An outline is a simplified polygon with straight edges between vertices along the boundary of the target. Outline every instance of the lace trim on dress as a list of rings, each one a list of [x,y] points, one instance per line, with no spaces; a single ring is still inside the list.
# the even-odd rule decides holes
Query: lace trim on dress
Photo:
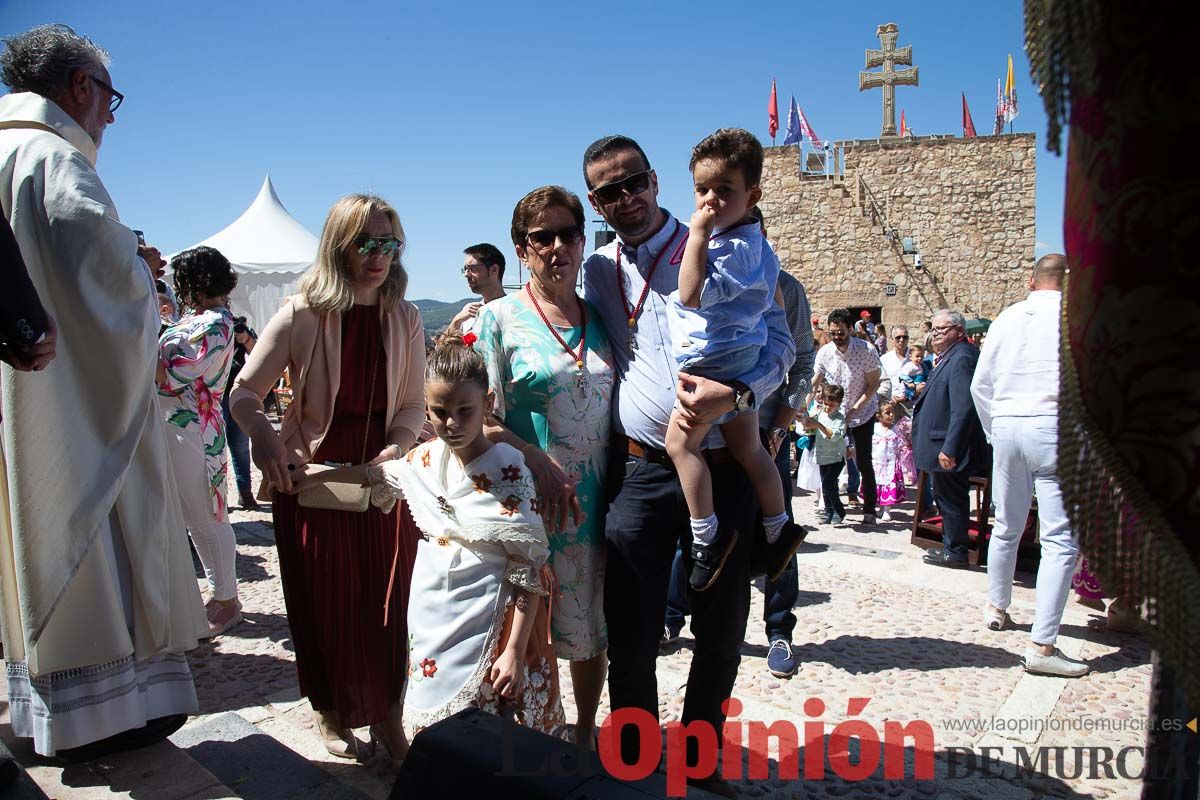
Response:
[[[527,563],[510,560],[508,568],[505,576],[505,580],[518,587],[532,593],[544,596],[549,594],[543,586],[540,577],[540,570],[536,567]]]
[[[514,586],[509,583],[501,583],[486,641],[474,672],[454,696],[440,706],[426,710],[416,709],[406,705],[403,714],[405,727],[411,740],[422,729],[465,709],[476,706],[482,684],[493,663],[493,659],[503,625],[507,607],[514,602]]]

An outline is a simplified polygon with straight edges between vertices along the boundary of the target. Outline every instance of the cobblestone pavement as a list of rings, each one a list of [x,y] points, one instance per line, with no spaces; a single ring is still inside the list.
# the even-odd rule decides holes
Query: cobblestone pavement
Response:
[[[994,633],[982,626],[980,610],[987,596],[984,570],[952,571],[921,564],[921,549],[908,543],[911,504],[902,506],[891,523],[874,526],[817,526],[800,552],[794,653],[801,666],[794,678],[779,679],[767,672],[761,585],[752,590],[751,616],[734,693],[743,706],[736,718],[745,741],[752,723],[790,722],[806,737],[805,724],[822,724],[826,759],[825,780],[784,780],[779,777],[778,748],[771,744],[768,779],[731,781],[742,798],[866,797],[931,798],[1138,797],[1141,781],[1090,769],[1089,752],[1077,768],[1075,750],[1049,751],[1041,768],[1016,778],[1014,766],[1026,753],[1036,766],[1040,748],[1107,747],[1113,752],[1142,745],[1150,682],[1150,652],[1143,638],[1098,629],[1099,615],[1072,602],[1068,605],[1059,643],[1064,652],[1088,660],[1094,671],[1075,681],[1025,674],[1019,662],[1033,616],[1032,576],[1019,574],[1011,613],[1017,628]],[[269,513],[233,512],[238,541],[238,572],[246,622],[190,654],[202,712],[171,740],[152,748],[66,769],[38,759],[5,728],[6,738],[46,793],[59,798],[387,797],[392,775],[379,757],[360,763],[334,760],[322,750],[297,685]],[[882,737],[888,723],[928,722],[937,752],[934,780],[914,780],[914,747],[887,751],[881,765],[864,780],[849,783],[830,767],[846,760],[834,728],[846,720],[861,720]],[[663,651],[657,669],[662,720],[679,720],[693,641],[686,626],[678,643]],[[260,743],[241,774],[205,749],[204,739],[223,736],[233,722],[265,736],[236,741]],[[278,761],[280,771],[294,777],[293,760],[316,775],[304,789],[265,786],[255,775]],[[1005,771],[1004,777],[984,777],[961,752],[955,765],[946,756],[956,748],[994,747],[992,772]],[[799,494],[795,504],[799,521],[815,524],[812,495]],[[871,747],[850,739],[850,764],[863,756],[876,764]],[[567,664],[560,670],[568,721],[574,711]],[[1137,775],[1143,765],[1139,750],[1123,761],[1127,774]],[[884,779],[888,767],[904,769],[902,779]],[[853,698],[866,698],[866,707],[848,708]],[[802,751],[798,765],[803,778],[808,761]]]

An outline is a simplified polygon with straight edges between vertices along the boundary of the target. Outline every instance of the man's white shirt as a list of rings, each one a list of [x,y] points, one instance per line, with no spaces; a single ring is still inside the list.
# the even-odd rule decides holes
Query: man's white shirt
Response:
[[[1059,380],[1059,333],[1062,293],[1056,290],[1039,290],[1030,293],[1029,297],[1004,310],[990,326],[971,385],[972,396],[983,428],[990,440],[992,419],[999,417],[1057,416]]]

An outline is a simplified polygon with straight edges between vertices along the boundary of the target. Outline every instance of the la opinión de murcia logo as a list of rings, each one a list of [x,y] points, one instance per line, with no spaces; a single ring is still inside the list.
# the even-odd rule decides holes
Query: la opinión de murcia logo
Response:
[[[640,781],[656,771],[664,759],[668,797],[686,796],[688,778],[706,778],[718,770],[726,780],[798,780],[801,776],[801,731],[789,719],[767,722],[737,719],[745,708],[735,697],[721,703],[726,719],[719,738],[713,724],[703,721],[661,723],[649,712],[636,708],[618,708],[601,725],[598,756],[605,771],[620,781]],[[936,749],[934,730],[927,721],[883,721],[882,733],[865,719],[846,719],[831,727],[821,717],[827,709],[824,700],[810,697],[802,706],[809,719],[803,721],[803,779],[821,781],[832,775],[846,782],[860,782],[874,775],[882,764],[884,780],[936,780]],[[1026,747],[1015,744],[1011,747],[950,747],[943,753],[945,772],[941,779],[984,778],[1011,780],[1023,775],[1040,774],[1070,780],[1085,776],[1091,779],[1145,779],[1144,747]],[[547,761],[531,769],[516,769],[513,748],[506,745],[501,776],[562,774],[562,767]],[[638,757],[631,764],[622,757],[620,741],[628,728],[637,733]],[[1158,720],[1155,725],[1164,730],[1197,730],[1196,721]],[[871,698],[849,698],[845,712],[851,717],[862,715]],[[770,741],[776,744],[777,775],[770,775]],[[581,757],[577,769],[591,775],[590,760]],[[911,760],[911,774],[906,774],[906,763]],[[1010,749],[1012,761],[1003,759]],[[976,726],[947,727],[952,730]]]

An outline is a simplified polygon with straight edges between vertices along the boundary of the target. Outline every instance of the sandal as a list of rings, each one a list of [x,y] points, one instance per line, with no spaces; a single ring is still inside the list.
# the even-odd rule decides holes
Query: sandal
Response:
[[[982,613],[985,625],[989,630],[996,631],[1003,630],[1007,625],[1011,625],[1012,621],[1006,611],[994,608],[990,603],[984,606]]]

